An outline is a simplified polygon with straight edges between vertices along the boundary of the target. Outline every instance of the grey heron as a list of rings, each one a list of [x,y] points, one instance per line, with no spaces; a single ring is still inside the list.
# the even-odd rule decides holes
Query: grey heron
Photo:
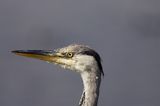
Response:
[[[18,55],[27,57],[34,58],[46,61],[50,63],[54,63],[66,69],[67,69],[71,70],[80,74],[82,79],[84,88],[83,91],[82,95],[79,102],[79,106],[97,106],[98,102],[100,85],[101,81],[101,76],[104,75],[103,70],[101,63],[101,59],[98,53],[94,50],[87,46],[83,45],[76,44],[72,44],[65,47],[55,50],[17,50],[11,51],[14,53]]]

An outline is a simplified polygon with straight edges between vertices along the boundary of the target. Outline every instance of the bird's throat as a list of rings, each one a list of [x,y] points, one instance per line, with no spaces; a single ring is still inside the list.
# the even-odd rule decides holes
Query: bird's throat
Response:
[[[98,72],[98,74],[96,73],[92,73],[84,72],[86,73],[82,73],[81,76],[83,81],[84,89],[81,99],[81,100],[79,104],[81,105],[79,106],[97,106],[99,94],[99,90],[101,81],[101,76]]]

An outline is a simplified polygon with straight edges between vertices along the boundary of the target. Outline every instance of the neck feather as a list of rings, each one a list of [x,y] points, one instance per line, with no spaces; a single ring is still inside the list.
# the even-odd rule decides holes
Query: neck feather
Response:
[[[83,91],[81,99],[79,104],[81,105],[79,106],[97,106],[99,94],[99,90],[101,81],[101,75],[100,73],[92,72],[84,72],[82,73],[81,74],[81,75],[84,87],[84,91]]]

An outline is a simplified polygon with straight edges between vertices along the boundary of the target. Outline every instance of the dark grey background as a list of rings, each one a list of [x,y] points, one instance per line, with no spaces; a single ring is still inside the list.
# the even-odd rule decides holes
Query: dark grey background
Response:
[[[0,106],[77,106],[82,90],[82,82],[79,75],[73,72],[67,71],[51,64],[48,64],[42,61],[16,56],[10,53],[11,50],[18,49],[53,49],[65,46],[71,43],[80,43],[89,45],[96,50],[97,50],[103,59],[103,64],[105,75],[102,81],[100,96],[99,101],[99,106],[160,106],[160,28],[160,0],[0,0]]]

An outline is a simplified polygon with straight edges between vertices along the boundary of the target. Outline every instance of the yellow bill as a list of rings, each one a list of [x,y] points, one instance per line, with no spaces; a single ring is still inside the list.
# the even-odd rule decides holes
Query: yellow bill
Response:
[[[57,53],[53,53],[55,52],[51,50],[15,50],[11,52],[14,53],[17,55],[28,57],[42,60],[50,62],[56,62],[57,59],[61,57],[61,55]]]

